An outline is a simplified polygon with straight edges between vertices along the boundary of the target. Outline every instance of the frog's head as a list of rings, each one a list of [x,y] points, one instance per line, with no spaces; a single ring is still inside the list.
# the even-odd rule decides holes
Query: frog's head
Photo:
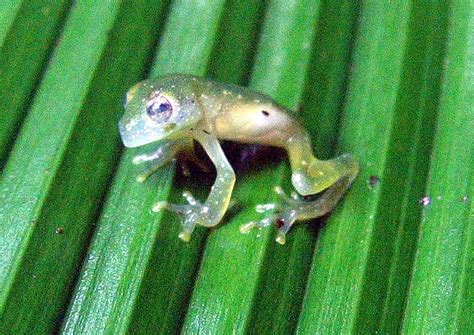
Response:
[[[127,92],[125,104],[125,113],[119,123],[119,128],[123,143],[127,147],[136,147],[160,140],[178,138],[191,128],[201,118],[201,112],[196,106],[194,93],[192,89],[193,84],[190,78],[185,76],[167,76],[161,78],[143,81],[135,85]]]

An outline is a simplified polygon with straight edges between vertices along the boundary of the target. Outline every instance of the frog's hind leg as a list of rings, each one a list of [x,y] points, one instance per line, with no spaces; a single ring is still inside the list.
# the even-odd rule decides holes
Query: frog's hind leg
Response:
[[[278,228],[278,234],[276,241],[281,244],[285,243],[287,233],[296,220],[308,220],[322,216],[331,211],[352,183],[357,175],[359,169],[358,164],[354,157],[349,154],[345,154],[330,160],[322,161],[315,158],[312,152],[309,137],[302,131],[289,138],[286,144],[292,170],[292,184],[300,195],[294,194],[290,197],[286,195],[280,187],[274,188],[281,200],[275,204],[268,204],[256,206],[258,212],[274,211],[270,216],[262,220],[241,226],[240,230],[243,234],[256,227],[264,227],[274,223]],[[319,193],[326,190],[320,197],[312,201],[305,200],[303,196]]]
[[[273,211],[273,214],[259,221],[253,221],[241,226],[239,230],[243,233],[247,233],[253,228],[261,228],[274,224],[279,228],[276,240],[279,244],[285,244],[286,240],[286,235],[294,223],[298,220],[307,220],[320,217],[328,213],[333,209],[352,183],[356,175],[352,174],[348,174],[340,178],[331,186],[318,198],[312,201],[305,200],[303,197],[293,193],[291,197],[287,196],[280,187],[275,187],[275,192],[279,195],[280,199],[277,203],[272,203],[260,205],[256,208],[257,212],[262,212]]]
[[[292,171],[292,183],[298,193],[304,196],[319,193],[334,184],[340,179],[350,179],[352,181],[357,176],[359,169],[357,160],[351,154],[344,154],[331,160],[319,160],[313,155],[310,140],[306,133],[301,133],[292,137],[288,140],[286,148],[288,153]]]
[[[281,216],[283,220],[279,229],[278,235],[276,240],[281,244],[284,244],[286,234],[293,223],[297,220],[307,220],[317,218],[325,215],[334,209],[338,202],[353,182],[357,174],[348,173],[344,175],[339,179],[325,191],[324,191],[320,197],[312,201],[307,201],[300,197],[298,198],[295,197],[292,205],[290,205],[289,209],[285,210]]]

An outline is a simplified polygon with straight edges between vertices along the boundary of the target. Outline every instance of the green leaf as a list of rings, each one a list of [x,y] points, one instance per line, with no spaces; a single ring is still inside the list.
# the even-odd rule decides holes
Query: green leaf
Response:
[[[349,68],[352,37],[350,32],[354,29],[359,7],[358,3],[342,2],[336,3],[322,1],[314,38],[312,54],[306,77],[306,81],[300,107],[300,116],[311,133],[315,152],[318,157],[328,158],[334,156],[334,145],[336,141],[339,115],[345,92],[345,81]],[[294,331],[304,292],[312,255],[317,228],[321,226],[320,221],[297,224],[289,234],[287,245],[283,247],[273,242],[268,245],[259,280],[255,301],[252,307],[252,315],[247,330],[253,333],[263,333],[268,332],[286,334]],[[312,233],[307,233],[308,228]]]
[[[0,332],[28,332],[47,333],[54,330],[69,295],[69,290],[81,258],[98,206],[116,162],[118,146],[117,122],[123,99],[123,92],[138,79],[143,70],[151,46],[160,4],[152,2],[139,5],[116,1],[78,2],[72,10],[59,44],[56,48],[25,123],[17,140],[0,182]]]
[[[474,216],[472,202],[474,191],[474,146],[473,142],[474,134],[474,9],[471,2],[452,2],[449,14],[450,24],[444,77],[439,104],[439,114],[426,194],[432,201],[423,210],[418,247],[403,325],[403,333],[451,333],[468,334],[473,333],[474,295],[473,269],[474,253]]]
[[[181,227],[177,217],[172,214],[165,214],[158,228],[158,235],[154,243],[140,290],[139,296],[135,302],[134,310],[129,330],[132,333],[145,330],[152,333],[166,333],[177,332],[181,325],[185,314],[196,271],[199,264],[204,241],[208,230],[199,226],[193,235],[190,248],[177,237]],[[260,0],[233,0],[227,1],[221,17],[225,17],[225,24],[221,24],[216,35],[218,43],[214,44],[209,71],[215,78],[232,82],[239,83],[246,74],[245,70],[252,63],[248,60],[252,54],[256,36],[255,31],[264,6]],[[182,202],[182,192],[192,186],[193,182],[184,184],[175,179],[169,194],[170,201],[177,203]],[[204,198],[209,187],[198,186],[191,188],[194,194]],[[189,179],[202,186],[203,177],[201,173]],[[249,35],[241,35],[244,30]]]
[[[63,333],[89,332],[96,333],[106,332],[119,333],[126,332],[132,322],[134,327],[140,327],[143,321],[150,330],[175,332],[180,320],[179,312],[183,313],[182,303],[192,286],[192,280],[200,246],[204,239],[204,235],[195,234],[190,244],[184,244],[177,237],[178,220],[174,216],[151,213],[152,202],[169,195],[174,168],[167,166],[142,184],[135,180],[143,167],[132,166],[132,159],[138,150],[127,150],[122,158],[115,180],[89,251],[75,294],[63,327]],[[173,3],[164,32],[158,47],[158,52],[153,66],[152,75],[176,72],[204,74],[210,57],[224,4],[224,0],[215,0],[206,2],[181,0]],[[151,302],[143,294],[140,298],[145,305],[137,304],[140,294],[141,286],[150,287],[158,284],[161,292]],[[155,242],[160,249],[160,258],[156,262],[150,260]],[[144,315],[140,312],[134,313],[135,308],[150,306],[152,302],[153,308]],[[152,278],[147,274],[148,266],[152,268],[156,277]],[[149,278],[153,283],[142,283],[144,278]],[[148,323],[142,319],[153,321]],[[156,318],[151,318],[152,312]]]
[[[263,18],[268,1],[254,0],[228,0],[222,16],[226,20],[221,23],[221,27],[216,39],[216,44],[212,55],[211,55],[208,72],[209,77],[217,79],[223,82],[229,82],[243,85],[247,83],[255,55],[255,44],[258,39]]]
[[[473,236],[473,60],[473,2],[426,1],[236,0],[180,0],[30,1],[0,1],[0,168],[5,168],[0,178],[0,333],[217,333],[298,334],[331,333],[456,333],[474,333]],[[316,156],[326,160],[346,151],[355,154],[361,162],[361,174],[333,213],[319,221],[297,224],[288,235],[286,246],[276,245],[272,226],[243,236],[238,225],[261,218],[254,205],[274,201],[273,185],[281,185],[291,190],[288,164],[259,164],[274,155],[272,151],[259,152],[257,170],[238,174],[234,196],[240,203],[215,230],[197,227],[189,244],[177,239],[181,221],[172,213],[155,214],[149,210],[157,199],[182,204],[181,192],[190,189],[199,199],[207,197],[214,173],[197,173],[186,179],[175,171],[175,165],[164,168],[141,185],[134,180],[144,167],[132,165],[132,156],[156,148],[153,144],[142,149],[125,151],[116,169],[122,148],[117,131],[125,91],[149,72],[152,77],[171,72],[185,72],[248,86],[266,93],[297,112],[311,134]]]
[[[44,0],[32,1],[14,0],[16,1],[3,1],[0,5],[0,112],[0,169],[4,166],[5,160],[15,135],[24,116],[25,116],[28,103],[35,86],[39,80],[47,59],[48,53],[59,31],[60,26],[70,2],[69,0],[51,1]]]
[[[355,154],[361,161],[361,173],[339,209],[332,214],[318,241],[298,327],[298,333],[375,333],[397,333],[402,318],[411,265],[417,238],[417,230],[421,209],[418,202],[424,191],[440,83],[446,27],[446,11],[442,3],[432,7],[432,11],[427,11],[421,3],[411,6],[408,2],[384,3],[371,2],[363,4],[353,60],[353,68],[350,80],[341,133],[341,149]]]
[[[353,43],[360,7],[360,3],[322,1],[321,14],[318,19],[311,63],[306,79],[305,89],[301,104],[302,109],[300,115],[306,127],[311,135],[316,155],[322,159],[328,159],[334,157],[339,125],[343,105]]]
[[[219,227],[210,234],[204,253],[201,268],[196,282],[183,329],[183,333],[196,333],[202,328],[211,333],[244,333],[248,327],[256,324],[251,321],[254,317],[259,319],[259,310],[253,311],[253,304],[257,301],[262,267],[265,262],[265,256],[269,245],[275,248],[271,230],[262,231],[260,237],[256,234],[240,235],[238,226],[256,218],[255,205],[269,201],[273,196],[272,187],[284,178],[285,164],[278,168],[266,169],[257,175],[239,179],[233,196],[244,205],[243,210],[226,224]],[[295,109],[301,95],[315,30],[315,22],[319,13],[317,0],[288,2],[270,1],[266,16],[250,86],[274,97],[281,103]],[[286,301],[282,299],[281,307],[277,310],[272,309],[277,320],[270,331],[289,332],[295,324],[287,321],[297,316],[298,301],[289,294]],[[305,228],[292,236],[299,241],[288,248],[298,254],[309,246],[311,242],[309,231]],[[290,262],[295,271],[289,279],[293,279],[305,272],[305,257],[299,257]],[[286,289],[292,292],[301,288],[298,281],[287,280],[285,289],[279,285],[267,289],[284,294]],[[266,264],[274,271],[273,276],[285,275],[286,270],[272,268],[271,264]]]

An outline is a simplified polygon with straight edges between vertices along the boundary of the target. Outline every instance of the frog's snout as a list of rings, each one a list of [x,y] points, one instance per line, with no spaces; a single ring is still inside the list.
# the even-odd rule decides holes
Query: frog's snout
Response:
[[[173,130],[177,125],[174,123],[170,123],[166,125],[158,127],[148,124],[146,120],[140,119],[132,119],[125,117],[119,122],[119,131],[123,144],[127,147],[131,148],[138,147],[154,142],[161,140],[167,137]]]
[[[148,133],[144,128],[140,121],[127,119],[124,117],[119,123],[119,131],[123,144],[127,147],[132,148],[141,146],[150,142]]]

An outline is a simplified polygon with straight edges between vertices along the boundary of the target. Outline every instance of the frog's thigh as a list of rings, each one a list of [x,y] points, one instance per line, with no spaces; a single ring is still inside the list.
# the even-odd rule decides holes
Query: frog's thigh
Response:
[[[216,136],[205,131],[201,130],[196,130],[194,135],[196,140],[200,143],[212,161],[216,168],[217,172],[217,177],[209,195],[205,205],[209,208],[209,220],[201,225],[208,226],[213,226],[219,223],[226,211],[229,204],[236,178],[235,174],[224,153]]]

